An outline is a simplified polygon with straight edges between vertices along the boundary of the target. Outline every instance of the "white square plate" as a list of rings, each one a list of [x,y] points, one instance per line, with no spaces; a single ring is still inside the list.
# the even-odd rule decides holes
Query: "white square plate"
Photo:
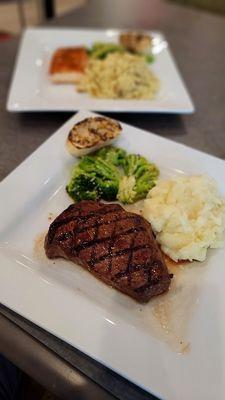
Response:
[[[63,125],[52,137],[41,146],[0,184],[0,266],[0,302],[142,387],[164,399],[171,400],[225,400],[225,320],[224,316],[225,300],[225,270],[224,266],[225,250],[210,250],[206,263],[195,263],[175,274],[170,292],[151,301],[145,305],[141,305],[130,298],[105,285],[80,267],[62,260],[47,260],[43,252],[42,233],[47,231],[51,219],[57,215],[71,203],[65,189],[75,159],[66,152],[65,141],[68,133],[74,123],[93,114],[86,112],[80,112]],[[142,154],[153,161],[158,165],[163,176],[185,173],[191,174],[207,173],[213,176],[219,184],[221,192],[225,194],[224,174],[225,170],[225,162],[219,159],[122,123],[123,132],[117,144],[129,151]],[[178,354],[174,347],[183,353]]]
[[[194,111],[194,107],[192,102],[173,60],[169,49],[168,44],[161,33],[151,32],[154,38],[154,42],[153,51],[155,55],[155,62],[149,65],[161,81],[161,88],[154,100],[121,100],[99,99],[93,98],[86,94],[76,92],[75,85],[55,85],[50,82],[48,74],[48,70],[51,57],[56,48],[66,46],[81,46],[79,45],[91,46],[93,42],[100,41],[105,41],[118,42],[118,37],[121,31],[117,30],[83,30],[61,29],[27,29],[24,34],[22,40],[7,104],[8,111],[66,111],[85,110],[127,112],[145,112],[190,113]]]

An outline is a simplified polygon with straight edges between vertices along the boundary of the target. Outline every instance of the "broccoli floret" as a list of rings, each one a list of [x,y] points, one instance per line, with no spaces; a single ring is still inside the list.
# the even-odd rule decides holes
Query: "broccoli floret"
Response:
[[[78,166],[78,167],[75,167],[74,171],[73,172],[73,176],[76,172],[77,168],[79,169],[78,173],[80,171],[91,172],[95,173],[97,175],[106,179],[111,179],[115,178],[119,179],[119,172],[117,168],[107,160],[104,159],[100,157],[96,154],[97,155],[85,156],[83,157],[80,162]]]
[[[131,154],[126,157],[126,161],[124,166],[125,174],[129,176],[134,175],[138,178],[142,173],[142,172],[146,170],[146,166],[148,169],[149,163],[145,158],[145,157],[135,154]]]
[[[111,164],[105,160],[101,159],[102,158],[97,157],[95,161],[95,171],[96,175],[102,178],[104,179],[102,180],[117,180],[119,183],[120,175],[118,168],[112,164]]]
[[[74,200],[79,201],[83,199],[87,199],[96,200],[100,198],[107,200],[115,200],[119,188],[120,172],[114,165],[96,156],[84,156],[80,162],[78,166],[75,167],[72,173],[72,177],[69,183],[66,188],[68,193]]]
[[[96,42],[92,47],[92,48],[90,51],[90,56],[96,59],[105,59],[109,53],[118,52],[124,52],[124,47],[115,43]]]
[[[146,171],[140,178],[136,179],[135,187],[134,189],[136,193],[135,200],[136,201],[145,198],[150,190],[156,185],[156,178],[152,178],[150,171]]]
[[[84,171],[89,172],[93,172],[95,168],[95,157],[88,155],[87,156],[83,156],[79,164],[79,168]]]
[[[155,60],[155,58],[153,54],[151,52],[149,55],[148,53],[145,57],[146,62],[149,63],[153,63]]]
[[[98,186],[101,197],[105,200],[115,200],[118,192],[119,187],[120,173],[118,169],[112,164],[111,164],[104,160],[98,157],[97,156],[95,163],[95,171],[98,181]]]
[[[102,148],[96,152],[96,156],[101,158],[113,165],[118,166],[123,166],[125,162],[126,156],[126,151],[120,148],[109,146],[107,146]]]
[[[96,177],[92,173],[80,172],[81,173],[77,175],[72,178],[70,182],[66,187],[66,189],[68,193],[75,201],[86,200],[95,200],[99,199],[100,195],[98,188],[97,183]]]
[[[123,176],[121,180],[120,180],[118,193],[117,195],[117,199],[121,202],[125,204],[131,204],[136,201],[135,200],[136,193],[135,188],[135,177],[133,176]]]
[[[116,200],[117,192],[118,194],[119,185],[119,181],[115,180],[116,181],[108,180],[101,180],[98,185],[100,193],[100,197],[107,201],[111,201]]]
[[[139,155],[131,154],[126,157],[126,162],[124,168],[126,176],[122,178],[120,182],[119,189],[117,196],[118,200],[124,203],[133,203],[138,200],[145,198],[150,189],[156,184],[156,180],[158,176],[159,172],[155,165],[149,162],[143,157]]]

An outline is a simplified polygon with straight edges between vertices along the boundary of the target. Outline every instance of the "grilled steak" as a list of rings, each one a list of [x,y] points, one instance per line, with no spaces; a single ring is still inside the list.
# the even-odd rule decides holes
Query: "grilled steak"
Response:
[[[51,224],[45,240],[45,247],[46,255],[50,258],[62,257],[81,265],[106,283],[141,302],[146,302],[152,297],[168,290],[171,279],[159,248],[156,242],[150,225],[143,217],[126,211],[119,204],[106,204],[99,202],[85,200],[70,206],[57,217]]]

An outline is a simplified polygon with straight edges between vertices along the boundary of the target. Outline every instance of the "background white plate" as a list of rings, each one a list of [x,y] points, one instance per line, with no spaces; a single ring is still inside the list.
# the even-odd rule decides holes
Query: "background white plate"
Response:
[[[21,44],[10,91],[7,104],[8,111],[59,111],[90,110],[100,111],[153,112],[190,113],[194,111],[194,107],[186,88],[173,61],[168,45],[162,34],[154,32],[149,33],[155,37],[153,50],[155,55],[155,62],[149,65],[159,78],[161,82],[161,88],[155,99],[151,100],[118,100],[98,99],[92,98],[87,94],[77,93],[74,85],[54,85],[49,81],[48,70],[51,57],[55,49],[59,47],[83,45],[90,46],[97,41],[107,41],[118,42],[119,30],[83,30],[61,29],[27,29],[24,33]]]
[[[151,301],[146,305],[140,305],[128,297],[102,283],[80,267],[69,262],[58,260],[53,262],[45,258],[38,235],[48,229],[50,212],[56,217],[71,201],[64,190],[74,160],[65,150],[65,138],[74,123],[93,114],[81,112],[74,116],[3,181],[0,185],[0,267],[0,302],[124,376],[149,391],[168,400],[218,400],[225,399],[225,321],[224,317],[225,297],[225,270],[224,266],[225,250],[210,250],[207,262],[194,264],[179,274],[175,276],[170,293]],[[131,152],[141,153],[158,164],[163,176],[185,173],[209,173],[219,182],[221,191],[225,194],[224,174],[225,162],[219,159],[122,123],[123,132],[117,144]],[[189,348],[186,354],[178,354],[172,347],[185,351],[186,342],[190,342]]]

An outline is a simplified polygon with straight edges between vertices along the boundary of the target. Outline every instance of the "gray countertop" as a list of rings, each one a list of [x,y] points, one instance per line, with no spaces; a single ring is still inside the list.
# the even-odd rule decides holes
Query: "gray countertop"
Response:
[[[68,15],[51,21],[50,26],[69,27],[103,27],[136,28],[160,30],[165,34],[182,75],[191,95],[197,111],[193,115],[180,116],[176,115],[121,113],[112,116],[123,121],[222,158],[225,158],[225,87],[224,83],[225,61],[225,22],[224,18],[157,0],[89,0],[86,5]],[[72,399],[75,395],[80,399],[104,399],[111,398],[106,391],[98,392],[99,388],[94,382],[98,383],[119,399],[146,399],[151,397],[131,384],[51,335],[1,306],[0,311],[0,351],[40,382],[65,399]],[[0,180],[8,174],[70,117],[70,113],[32,113],[10,114],[5,109],[6,99],[19,42],[17,38],[0,43],[1,57],[0,78]],[[78,370],[90,378],[83,387],[83,391],[78,391],[77,379],[85,379],[83,374],[79,375]],[[32,366],[32,362],[39,359],[38,372]],[[12,342],[16,336],[14,343],[17,351],[12,352]],[[46,379],[47,370],[50,378]],[[24,346],[19,346],[20,340]],[[34,341],[32,346],[30,341]]]

